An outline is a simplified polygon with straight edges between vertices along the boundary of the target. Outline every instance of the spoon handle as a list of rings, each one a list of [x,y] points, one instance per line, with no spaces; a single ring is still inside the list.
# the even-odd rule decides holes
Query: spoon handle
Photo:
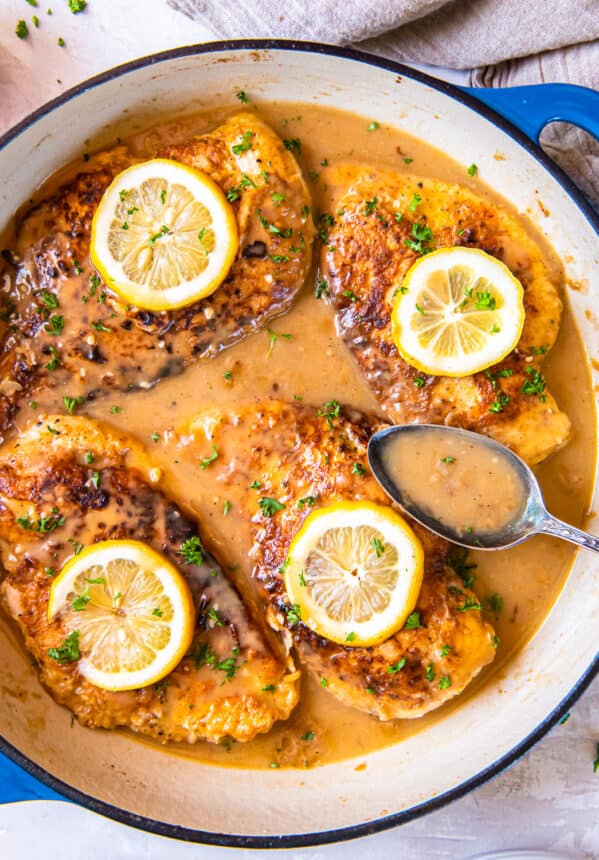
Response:
[[[599,553],[599,537],[590,534],[580,529],[574,527],[554,517],[547,512],[541,521],[538,525],[539,532],[561,538],[586,549]]]

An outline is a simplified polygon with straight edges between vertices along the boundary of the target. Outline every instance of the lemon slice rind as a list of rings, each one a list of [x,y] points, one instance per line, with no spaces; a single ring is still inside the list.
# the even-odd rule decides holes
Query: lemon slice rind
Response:
[[[187,305],[206,297],[216,290],[228,273],[238,249],[238,230],[234,213],[223,192],[211,178],[199,170],[173,160],[157,158],[136,164],[118,174],[104,193],[92,220],[90,251],[91,261],[108,287],[127,302],[137,307],[153,310],[167,310]],[[174,277],[179,282],[170,286],[158,283],[153,278],[151,284],[141,282],[148,270],[146,263],[156,253],[162,258],[152,270],[161,278],[168,269],[171,281]],[[111,249],[116,239],[132,249],[118,260]],[[208,227],[214,238],[213,247],[207,249],[200,236],[202,227]],[[139,275],[134,279],[125,272],[124,265],[131,266],[134,256],[140,262],[137,268]],[[193,278],[186,277],[195,257],[203,267]],[[160,198],[148,193],[148,183],[158,184]],[[181,203],[181,189],[186,192],[187,207]],[[209,217],[205,223],[198,217],[205,209]],[[166,227],[169,233],[161,233]]]
[[[415,368],[430,375],[460,377],[479,372],[501,361],[516,347],[521,335],[525,319],[522,285],[504,263],[480,249],[454,247],[440,249],[418,259],[408,271],[396,296],[391,319],[393,340],[402,358]],[[493,307],[481,305],[478,294],[490,294]]]
[[[79,673],[97,687],[112,691],[137,689],[156,683],[169,674],[181,660],[191,645],[195,619],[194,603],[189,587],[177,569],[160,554],[141,542],[125,540],[110,540],[93,544],[69,559],[51,586],[48,607],[48,619],[51,623],[59,614],[67,632],[79,631],[81,657],[77,664]],[[122,594],[115,599],[115,582],[110,580],[110,567],[122,563],[133,569],[149,571],[152,594],[144,593],[144,583],[134,574]],[[119,653],[119,632],[116,625],[126,623],[132,632],[130,638],[138,643],[139,660],[144,664],[139,669],[123,668],[122,664],[135,662],[136,652]],[[109,658],[113,664],[122,662],[110,670],[101,667],[95,653],[106,649],[106,643],[111,637],[116,646],[111,649]],[[83,593],[91,598],[83,610],[72,611],[73,598]],[[153,639],[165,644],[159,648],[153,647]],[[88,582],[103,578],[105,583]],[[116,584],[127,581],[120,577]],[[161,606],[160,615],[154,613]]]
[[[390,507],[367,502],[339,502],[316,510],[309,514],[290,545],[284,572],[286,591],[291,602],[299,607],[301,621],[317,634],[337,643],[349,646],[371,646],[384,641],[401,627],[415,606],[422,582],[424,559],[421,543],[405,520]],[[356,606],[367,615],[360,620],[347,611],[350,605],[357,615]],[[371,543],[375,539],[381,542],[383,549],[379,557]],[[343,553],[351,544],[351,548],[342,561]],[[331,607],[336,607],[337,617],[333,617]]]

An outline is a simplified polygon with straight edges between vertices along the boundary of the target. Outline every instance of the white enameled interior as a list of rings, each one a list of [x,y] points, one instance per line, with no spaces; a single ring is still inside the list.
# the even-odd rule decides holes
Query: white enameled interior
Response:
[[[161,752],[158,748],[132,741],[126,734],[83,730],[39,688],[32,669],[9,634],[0,631],[0,662],[6,694],[0,696],[0,733],[17,748],[54,775],[90,795],[145,817],[207,831],[251,835],[307,833],[350,826],[413,807],[444,793],[493,764],[536,729],[571,690],[596,656],[596,632],[599,627],[599,561],[588,553],[578,559],[560,599],[545,624],[504,673],[494,677],[481,692],[424,733],[368,757],[366,769],[355,771],[356,760],[305,771],[274,770],[259,772],[215,768]],[[532,219],[565,261],[568,278],[582,286],[568,295],[591,357],[599,359],[599,281],[597,237],[582,213],[552,176],[507,134],[460,103],[418,81],[349,59],[306,52],[237,50],[169,59],[120,75],[73,98],[26,129],[0,152],[0,227],[43,179],[86,147],[85,141],[100,142],[114,139],[114,129],[143,124],[164,113],[190,113],[219,102],[230,102],[240,87],[268,100],[308,101],[345,109],[395,125],[439,147],[465,165],[477,162],[487,181]]]

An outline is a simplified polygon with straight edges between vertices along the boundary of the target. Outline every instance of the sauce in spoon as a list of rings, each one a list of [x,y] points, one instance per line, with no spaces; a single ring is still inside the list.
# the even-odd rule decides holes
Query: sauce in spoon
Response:
[[[448,432],[441,428],[429,428],[417,433],[397,433],[390,437],[383,456],[383,463],[390,479],[401,489],[404,501],[450,529],[458,536],[470,534],[486,534],[503,530],[522,515],[527,505],[527,493],[521,477],[510,461],[500,450],[490,449],[484,437]]]

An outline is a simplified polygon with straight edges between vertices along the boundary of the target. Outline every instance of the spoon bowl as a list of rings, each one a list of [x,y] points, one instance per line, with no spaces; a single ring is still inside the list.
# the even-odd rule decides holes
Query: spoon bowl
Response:
[[[491,550],[505,549],[520,543],[536,533],[550,534],[599,553],[599,538],[558,520],[547,511],[540,486],[534,474],[524,461],[505,446],[486,436],[459,428],[425,424],[411,424],[388,427],[374,434],[369,441],[368,450],[369,465],[378,482],[391,498],[397,503],[414,519],[438,535],[456,544],[472,549]],[[467,530],[458,529],[434,514],[432,510],[417,502],[392,468],[393,447],[399,439],[414,446],[414,453],[421,442],[431,433],[446,436],[454,441],[459,440],[479,447],[492,458],[498,458],[520,487],[522,501],[517,510],[497,528],[489,530],[469,526]],[[451,506],[452,498],[447,490],[447,505]]]

